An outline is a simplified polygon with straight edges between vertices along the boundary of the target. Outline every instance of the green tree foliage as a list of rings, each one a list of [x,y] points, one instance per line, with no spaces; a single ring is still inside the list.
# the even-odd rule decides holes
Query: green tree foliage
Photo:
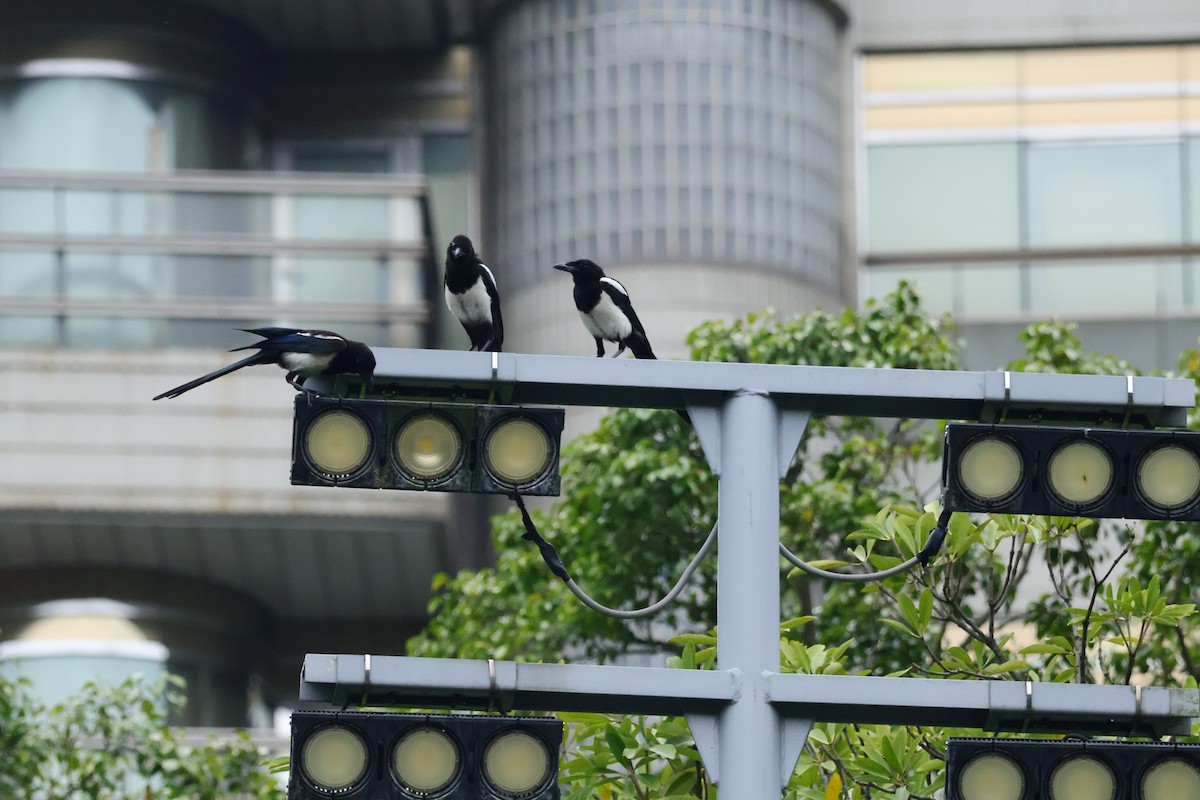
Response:
[[[22,683],[0,680],[0,797],[27,800],[270,800],[282,800],[283,792],[263,764],[263,757],[244,732],[233,742],[207,744],[193,748],[183,746],[167,723],[168,710],[183,707],[182,682],[176,677],[149,683],[137,676],[115,686],[88,683],[79,694],[47,708],[30,696]]]
[[[781,660],[785,671],[836,674],[906,674],[937,678],[1195,685],[1200,657],[1200,618],[1193,604],[1200,579],[1200,540],[1193,525],[1177,523],[1130,524],[1071,518],[955,514],[940,556],[928,567],[864,587],[822,585],[792,570],[784,584],[783,607],[792,620],[781,627]],[[540,529],[559,549],[578,582],[608,605],[642,606],[664,594],[714,521],[716,487],[693,435],[670,412],[618,411],[567,448],[563,498],[537,517]],[[520,539],[520,521],[511,513],[495,520],[498,568],[440,577],[429,628],[410,642],[412,654],[558,661],[569,655],[601,659],[640,648],[675,652],[668,662],[676,668],[710,669],[715,653],[712,565],[706,566],[685,601],[650,624],[627,625],[585,610],[545,571],[534,549]],[[914,554],[935,524],[939,430],[931,423],[838,418],[814,420],[795,466],[781,485],[781,537],[792,550],[813,561],[884,568]],[[789,320],[767,314],[702,325],[689,338],[697,360],[944,369],[957,368],[957,353],[945,321],[926,317],[910,287],[856,312],[806,314]],[[576,715],[561,776],[571,799],[715,798],[685,724],[678,719]],[[934,798],[942,788],[945,738],[978,731],[821,724],[815,726],[788,788],[789,798]],[[1020,337],[1027,354],[1007,369],[1047,372],[1133,374],[1120,360],[1087,352],[1070,325],[1049,322],[1032,325]],[[1200,374],[1200,352],[1188,351],[1179,364],[1185,376]],[[1031,581],[1051,587],[1031,601]]]

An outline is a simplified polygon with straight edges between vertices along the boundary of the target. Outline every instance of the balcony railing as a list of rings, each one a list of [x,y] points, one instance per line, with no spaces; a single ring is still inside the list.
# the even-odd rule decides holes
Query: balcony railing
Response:
[[[433,332],[429,298],[436,285],[436,267],[431,258],[427,191],[421,178],[226,172],[186,172],[150,175],[0,171],[0,345],[148,347],[171,346],[225,346],[238,337],[231,329],[274,324],[332,328],[347,335],[380,344],[424,346]]]

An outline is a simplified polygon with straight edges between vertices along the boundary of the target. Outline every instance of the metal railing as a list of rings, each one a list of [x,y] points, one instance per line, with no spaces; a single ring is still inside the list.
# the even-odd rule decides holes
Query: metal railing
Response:
[[[0,344],[111,344],[115,346],[208,345],[222,341],[222,332],[243,323],[348,326],[383,344],[428,345],[434,326],[429,300],[437,269],[430,255],[428,193],[421,176],[364,177],[360,175],[233,172],[183,172],[159,174],[0,171]]]

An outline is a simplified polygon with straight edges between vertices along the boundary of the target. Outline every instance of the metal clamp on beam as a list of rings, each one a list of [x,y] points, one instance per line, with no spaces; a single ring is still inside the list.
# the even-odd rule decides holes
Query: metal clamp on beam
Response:
[[[1200,690],[1168,688],[970,680],[952,681],[933,679],[774,674],[766,678],[767,699],[784,715],[826,721],[900,725],[909,724],[978,728],[990,731],[1023,732],[1064,732],[1099,735],[1189,735],[1193,721],[1200,716]]]
[[[349,702],[394,707],[434,707],[542,711],[581,711],[648,714],[682,714],[692,711],[717,711],[740,698],[741,678],[737,673],[713,670],[695,671],[660,668],[520,663],[511,661],[446,659],[348,654],[310,654],[305,657],[300,686],[300,700],[340,706]],[[368,657],[371,664],[369,682],[365,666]]]
[[[1032,682],[1022,683],[996,681],[989,685],[989,709],[983,728],[990,731],[1025,731],[1033,733],[1067,731],[1092,735],[1143,736],[1190,735],[1193,720],[1200,716],[1200,690],[1153,687],[1070,684]]]

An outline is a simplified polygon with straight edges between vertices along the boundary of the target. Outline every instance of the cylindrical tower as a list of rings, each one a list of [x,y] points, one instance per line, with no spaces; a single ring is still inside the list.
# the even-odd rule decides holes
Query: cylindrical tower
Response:
[[[484,104],[486,232],[482,256],[496,268],[505,298],[506,346],[513,351],[587,354],[595,351],[572,306],[570,281],[551,265],[580,256],[594,259],[626,284],[659,355],[683,355],[685,331],[704,319],[767,307],[790,311],[844,304],[841,122],[841,14],[834,5],[816,0],[711,0],[707,2],[600,2],[596,0],[514,0],[499,4],[487,34],[480,71]]]

